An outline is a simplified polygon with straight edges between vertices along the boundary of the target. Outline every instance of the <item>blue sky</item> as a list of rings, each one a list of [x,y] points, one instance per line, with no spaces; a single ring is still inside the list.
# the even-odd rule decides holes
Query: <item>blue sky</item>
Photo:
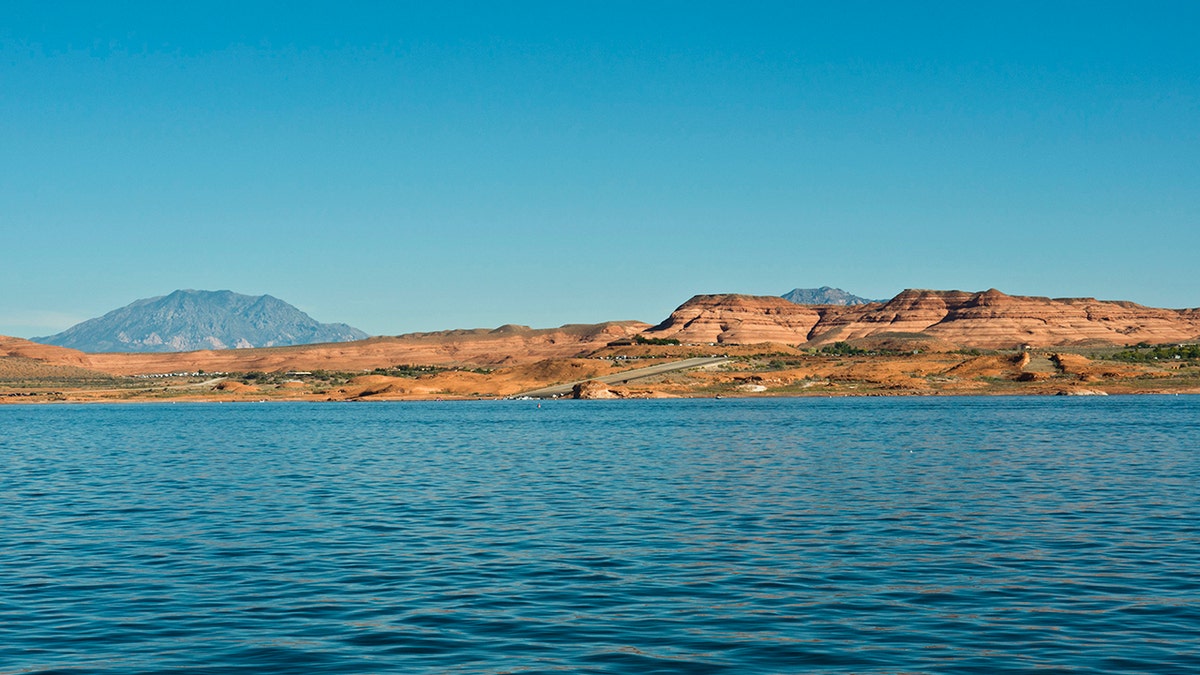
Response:
[[[397,3],[77,3],[7,2],[0,27],[0,335],[47,335],[140,298],[191,288],[274,294],[324,321],[343,321],[377,334],[521,323],[540,327],[626,318],[657,322],[695,293],[781,294],[795,287],[837,286],[866,297],[889,297],[907,287],[1125,299],[1157,306],[1200,307],[1200,3],[1126,3]]]

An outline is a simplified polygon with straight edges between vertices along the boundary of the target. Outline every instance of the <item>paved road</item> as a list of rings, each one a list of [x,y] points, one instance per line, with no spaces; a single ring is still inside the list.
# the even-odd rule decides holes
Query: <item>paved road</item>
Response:
[[[700,357],[660,364],[597,377],[588,380],[595,380],[607,384],[622,384],[635,380],[671,372],[714,365],[729,361],[728,357]],[[520,394],[516,397],[549,398],[570,394],[575,385],[587,380],[582,380],[574,382],[551,386]]]
[[[216,377],[203,382],[168,386],[167,389],[183,389],[210,388],[230,378],[228,377]]]

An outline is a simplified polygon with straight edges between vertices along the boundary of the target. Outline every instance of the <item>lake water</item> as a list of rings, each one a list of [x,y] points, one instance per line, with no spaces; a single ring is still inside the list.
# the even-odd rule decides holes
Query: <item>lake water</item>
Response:
[[[1094,398],[905,398],[545,402],[0,406],[0,674],[43,673],[1200,673],[1200,396]]]

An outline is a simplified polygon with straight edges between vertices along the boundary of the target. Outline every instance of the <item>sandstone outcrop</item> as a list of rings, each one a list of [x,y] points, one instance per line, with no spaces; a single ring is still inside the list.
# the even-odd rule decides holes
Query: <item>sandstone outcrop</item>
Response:
[[[1090,298],[1049,299],[1044,297],[1010,296],[993,289],[985,292],[966,295],[957,292],[905,291],[874,313],[869,312],[847,327],[850,332],[868,334],[874,331],[873,318],[894,311],[912,326],[914,320],[938,319],[920,331],[960,345],[995,348],[1013,347],[1025,344],[1033,346],[1052,346],[1089,342],[1120,344],[1183,342],[1200,336],[1200,323],[1177,310],[1150,308],[1128,302],[1105,302]],[[929,302],[934,297],[945,302],[945,312],[903,312],[904,307]]]
[[[891,336],[923,337],[949,345],[985,348],[1040,347],[1093,343],[1099,344],[1174,343],[1200,339],[1200,310],[1157,309],[1128,302],[1101,301],[1090,298],[1052,298],[1007,295],[994,289],[982,292],[906,290],[887,302],[853,306],[798,306],[771,296],[700,295],[683,304],[666,320],[645,333],[648,337],[673,338],[692,343],[750,344],[770,341],[811,347],[837,342]]]
[[[663,322],[646,332],[648,336],[673,338],[688,343],[714,343],[747,344],[767,342],[794,344],[808,341],[808,335],[821,319],[821,306],[798,305],[780,297],[725,294],[721,295],[698,295],[682,305]]]
[[[572,391],[572,398],[589,400],[600,399],[615,399],[624,397],[624,393],[620,390],[596,380],[591,380],[576,384]]]

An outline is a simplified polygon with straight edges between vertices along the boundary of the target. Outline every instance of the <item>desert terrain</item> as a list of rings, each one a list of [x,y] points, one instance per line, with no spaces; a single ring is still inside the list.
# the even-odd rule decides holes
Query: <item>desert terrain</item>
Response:
[[[568,384],[566,397],[585,398],[898,395],[1200,393],[1200,311],[1156,309],[1125,302],[1009,296],[994,290],[977,293],[911,290],[887,302],[853,306],[797,305],[776,297],[735,295],[695,296],[658,325],[629,321],[535,329],[511,324],[494,329],[454,330],[304,346],[163,353],[87,353],[0,336],[0,403],[179,400],[220,401],[302,400],[340,401],[503,398],[520,396],[548,386]],[[726,357],[697,367],[639,376],[640,369],[700,357]]]
[[[1004,350],[897,350],[899,343],[923,344],[914,338],[890,338],[890,347],[866,348],[840,342],[818,351],[774,343],[751,345],[641,345],[603,346],[584,354],[535,360],[499,366],[396,364],[366,368],[339,367],[313,370],[275,369],[169,371],[130,375],[18,356],[0,356],[0,403],[42,402],[189,401],[252,401],[275,400],[338,401],[467,399],[515,397],[553,384],[580,383],[569,398],[618,398],[887,395],[1200,393],[1200,358],[1174,358],[1178,352],[1168,349],[1155,361],[1151,349],[1131,350],[1112,348]],[[645,377],[622,384],[610,383],[650,365],[670,363],[697,356],[727,356],[720,364]],[[256,355],[246,353],[246,364],[262,363]],[[1126,361],[1116,359],[1130,353],[1146,360]],[[191,355],[188,364],[202,363],[199,356]]]

